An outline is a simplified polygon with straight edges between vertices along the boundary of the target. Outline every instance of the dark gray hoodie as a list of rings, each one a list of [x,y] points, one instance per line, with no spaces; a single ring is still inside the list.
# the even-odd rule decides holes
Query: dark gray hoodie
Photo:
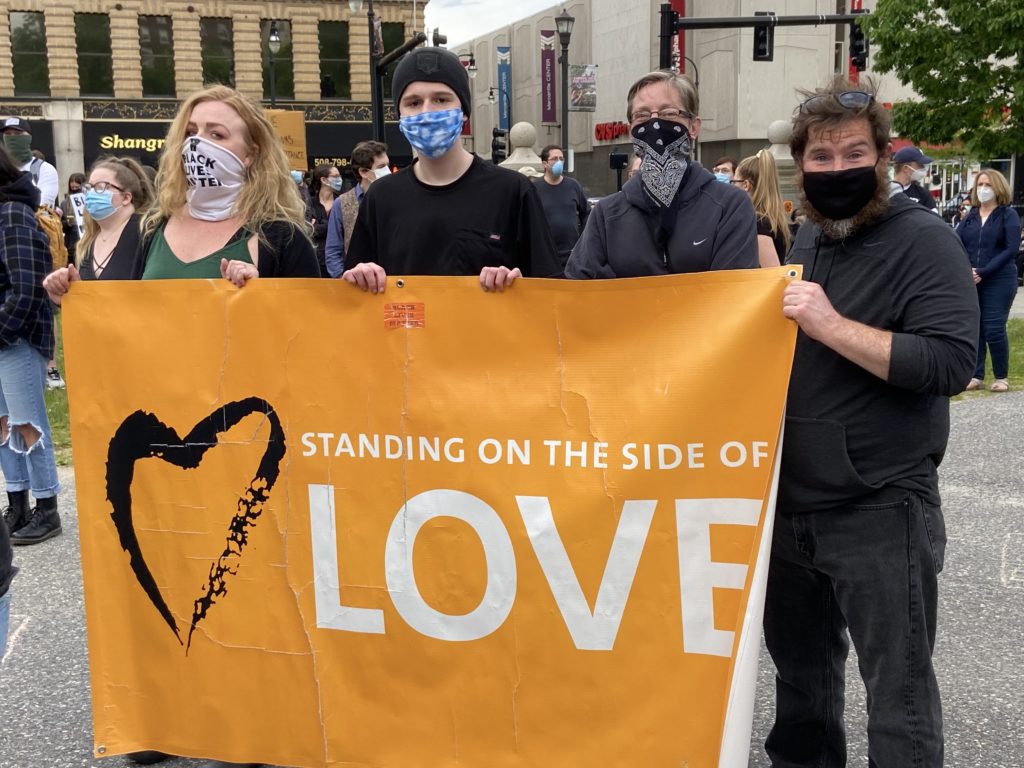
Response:
[[[694,161],[688,169],[674,203],[677,207],[673,231],[667,240],[667,247],[660,244],[658,235],[662,211],[643,190],[639,174],[626,182],[621,191],[601,200],[591,213],[584,231],[566,263],[565,276],[571,279],[632,277],[731,269],[755,268],[759,267],[755,214],[747,193],[719,181]]]
[[[830,240],[811,222],[801,227],[787,263],[804,264],[804,279],[821,285],[836,310],[844,317],[893,333],[889,373],[885,381],[799,332],[788,397],[778,505],[783,512],[801,512],[834,508],[887,487],[911,490],[938,505],[937,469],[946,448],[949,430],[949,396],[963,391],[974,369],[979,322],[979,310],[969,262],[959,239],[941,219],[904,195],[895,195],[881,219],[842,241]]]

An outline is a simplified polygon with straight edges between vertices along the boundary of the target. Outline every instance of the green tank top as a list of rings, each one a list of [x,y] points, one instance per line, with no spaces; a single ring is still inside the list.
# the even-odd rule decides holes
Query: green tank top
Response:
[[[221,278],[220,265],[221,259],[236,260],[252,263],[248,248],[249,233],[243,232],[242,236],[233,240],[217,251],[194,262],[188,263],[182,262],[173,252],[166,241],[162,225],[154,234],[142,277],[143,280],[166,279]]]

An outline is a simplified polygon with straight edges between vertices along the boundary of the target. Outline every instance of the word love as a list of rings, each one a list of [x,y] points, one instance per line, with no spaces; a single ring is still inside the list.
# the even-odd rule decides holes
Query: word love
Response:
[[[387,591],[400,618],[419,634],[442,641],[463,642],[481,639],[500,629],[515,605],[517,586],[516,555],[507,528],[495,510],[482,499],[459,490],[435,489],[415,495],[397,512],[386,538],[384,564]],[[657,505],[655,500],[625,500],[592,611],[588,604],[554,520],[548,497],[516,496],[516,502],[531,546],[576,649],[609,652],[614,645]],[[714,628],[714,589],[742,590],[746,583],[747,565],[712,561],[710,528],[715,525],[757,526],[762,508],[761,499],[675,499],[683,652],[731,657],[735,633]],[[440,612],[426,602],[418,589],[412,561],[416,538],[424,524],[437,517],[451,517],[467,523],[477,534],[486,558],[486,586],[479,604],[467,614],[455,615]],[[318,628],[372,634],[386,634],[383,609],[342,605],[333,485],[310,484],[308,490]]]

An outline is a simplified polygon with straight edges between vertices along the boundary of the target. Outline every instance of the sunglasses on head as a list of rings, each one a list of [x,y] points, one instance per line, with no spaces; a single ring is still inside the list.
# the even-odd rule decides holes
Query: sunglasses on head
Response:
[[[799,105],[799,112],[804,113],[809,112],[813,105],[828,99],[835,99],[842,107],[852,110],[862,110],[869,106],[874,100],[874,96],[868,92],[860,91],[844,91],[833,94],[822,94],[816,95],[806,100]]]

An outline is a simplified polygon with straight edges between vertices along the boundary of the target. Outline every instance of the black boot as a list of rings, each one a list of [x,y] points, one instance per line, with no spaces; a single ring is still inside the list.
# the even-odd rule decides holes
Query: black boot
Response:
[[[57,509],[57,501],[56,497],[36,499],[36,506],[31,510],[28,522],[22,527],[11,535],[11,544],[16,545],[26,545],[37,544],[60,534],[62,530],[60,518]]]
[[[29,493],[27,489],[22,491],[7,492],[9,504],[3,511],[3,516],[4,522],[7,526],[9,533],[13,534],[27,524],[30,515],[29,502]]]

